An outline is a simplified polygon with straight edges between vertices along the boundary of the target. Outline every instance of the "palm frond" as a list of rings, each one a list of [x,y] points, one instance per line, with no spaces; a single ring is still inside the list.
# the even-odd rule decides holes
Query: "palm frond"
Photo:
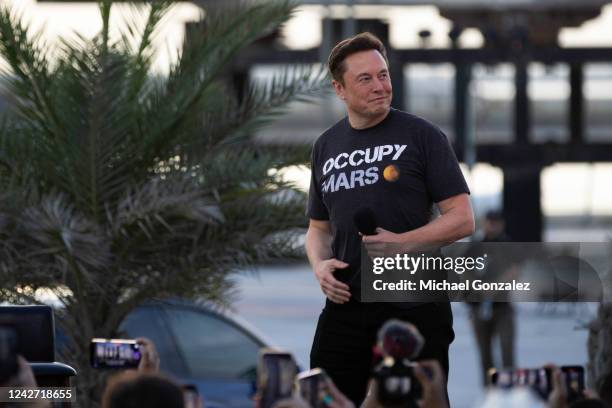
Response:
[[[127,4],[128,9],[125,13],[124,20],[124,27],[121,34],[124,52],[132,57],[132,65],[130,82],[131,84],[128,94],[132,98],[137,96],[147,82],[151,67],[151,63],[156,54],[156,49],[152,47],[154,40],[172,9],[173,2],[169,1],[157,1],[147,5],[137,4]],[[145,14],[145,9],[149,10]]]
[[[188,38],[179,60],[171,70],[169,77],[164,87],[160,89],[162,95],[153,95],[149,103],[152,107],[152,114],[147,115],[147,122],[151,131],[145,137],[145,151],[155,152],[159,149],[167,146],[168,134],[178,133],[184,120],[199,110],[199,103],[207,88],[216,81],[227,65],[240,49],[246,46],[268,29],[282,23],[287,19],[292,7],[286,0],[264,4],[257,3],[244,8],[228,8],[224,7],[219,10],[212,8],[208,10],[206,24],[202,26],[201,32]]]
[[[49,64],[46,53],[47,47],[41,40],[41,32],[29,36],[31,30],[20,15],[12,12],[5,6],[0,6],[0,53],[8,64],[9,72],[3,72],[5,85],[14,97],[17,104],[15,110],[25,117],[34,122],[42,131],[62,132],[61,126],[55,114],[55,106],[50,102],[48,89],[51,83]]]
[[[297,255],[299,229],[305,226],[304,194],[278,176],[278,169],[308,161],[307,145],[273,146],[260,144],[256,136],[268,123],[284,113],[292,101],[312,101],[319,93],[324,75],[315,67],[288,67],[268,81],[248,84],[246,89],[236,91],[225,72],[241,50],[288,19],[293,7],[288,1],[258,2],[207,9],[204,21],[190,35],[168,76],[153,74],[154,40],[172,9],[170,1],[151,2],[146,5],[127,6],[128,16],[118,31],[110,29],[110,12],[125,11],[126,7],[115,7],[111,0],[99,2],[103,29],[92,40],[75,34],[61,40],[59,50],[51,61],[45,44],[33,34],[20,15],[0,6],[0,54],[9,64],[1,76],[11,102],[0,125],[0,300],[27,302],[36,297],[37,290],[51,291],[63,306],[58,317],[73,337],[75,356],[85,352],[83,336],[114,335],[122,319],[141,302],[156,297],[201,297],[228,308],[234,288],[231,274],[260,262]],[[74,359],[79,369],[79,402],[87,407],[99,381],[82,358]]]
[[[106,238],[102,230],[72,206],[63,194],[44,196],[39,204],[26,208],[16,221],[15,235],[18,241],[16,246],[20,249],[20,258],[24,259],[33,267],[31,273],[44,278],[49,286],[53,286],[58,282],[64,283],[76,277],[70,274],[77,274],[90,284],[95,285],[97,279],[96,272],[105,269],[112,261],[112,255],[110,251],[110,243]]]

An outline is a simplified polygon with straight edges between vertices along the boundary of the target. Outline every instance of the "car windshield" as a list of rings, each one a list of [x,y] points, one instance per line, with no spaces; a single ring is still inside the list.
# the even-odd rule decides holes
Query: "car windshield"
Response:
[[[249,378],[255,370],[259,346],[251,337],[230,323],[213,315],[190,310],[167,309],[170,325],[191,374],[195,378]]]
[[[160,356],[160,367],[163,371],[171,373],[178,376],[182,376],[186,375],[186,369],[181,357],[177,350],[176,346],[164,320],[164,315],[161,308],[156,306],[140,307],[128,315],[120,328],[126,332],[125,338],[145,337],[153,341]]]

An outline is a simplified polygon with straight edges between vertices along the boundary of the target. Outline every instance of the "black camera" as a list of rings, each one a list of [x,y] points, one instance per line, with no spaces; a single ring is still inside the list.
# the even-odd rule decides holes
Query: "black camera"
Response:
[[[14,326],[10,324],[4,324],[0,323],[0,385],[5,384],[9,379],[17,374],[18,370],[18,365],[17,356],[19,352],[18,347],[19,343],[18,338],[18,333]]]
[[[381,356],[381,361],[375,366],[373,376],[377,382],[378,390],[378,401],[383,404],[417,407],[416,401],[423,395],[421,385],[414,375],[414,366],[412,360],[418,356],[424,344],[424,339],[416,327],[409,323],[393,319],[385,323],[378,333],[377,349]]]

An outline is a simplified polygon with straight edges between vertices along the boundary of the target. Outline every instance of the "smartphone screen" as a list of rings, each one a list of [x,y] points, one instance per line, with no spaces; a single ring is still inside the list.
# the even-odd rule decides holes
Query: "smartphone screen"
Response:
[[[202,402],[198,391],[196,386],[192,384],[187,384],[182,386],[184,401],[184,408],[202,408]]]
[[[568,402],[572,402],[583,398],[583,394],[585,389],[585,372],[584,367],[580,366],[562,366],[560,368],[563,374],[565,379],[568,396]]]
[[[300,394],[303,399],[308,402],[310,407],[317,408],[324,407],[326,406],[322,399],[327,392],[326,385],[326,374],[321,368],[316,368],[300,373],[297,378]]]
[[[514,369],[490,370],[489,375],[490,381],[492,385],[500,388],[512,388],[518,386],[531,386],[543,399],[547,399],[553,389],[551,369],[545,368],[536,368],[534,369]],[[566,386],[568,396],[567,401],[572,402],[582,398],[585,387],[585,382],[584,367],[580,366],[560,366]]]
[[[260,352],[257,374],[258,391],[260,398],[260,406],[263,408],[270,408],[277,402],[283,399],[291,397],[295,378],[297,374],[297,366],[293,357],[290,353],[265,349]]]
[[[91,340],[90,347],[90,355],[91,365],[93,368],[108,369],[118,369],[137,368],[141,358],[141,354],[140,347],[135,340],[113,339],[100,339],[96,338]]]

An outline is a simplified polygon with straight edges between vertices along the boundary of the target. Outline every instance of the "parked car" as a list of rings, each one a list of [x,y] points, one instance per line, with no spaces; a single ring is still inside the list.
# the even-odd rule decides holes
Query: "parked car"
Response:
[[[159,353],[162,371],[171,376],[180,384],[194,384],[203,398],[207,408],[244,408],[253,406],[252,398],[255,391],[256,369],[258,352],[261,347],[266,347],[268,343],[251,327],[232,314],[216,311],[206,306],[183,300],[150,301],[139,307],[129,314],[119,327],[125,338],[146,337],[153,341]],[[65,336],[58,332],[56,337],[60,345],[65,340]]]
[[[207,407],[217,406],[230,408],[253,407],[252,398],[255,388],[257,358],[259,349],[268,345],[263,338],[245,323],[227,313],[217,312],[208,307],[181,300],[151,302],[142,306],[127,316],[120,328],[131,338],[143,336],[151,339],[156,345],[161,361],[161,370],[173,376],[181,383],[196,385],[200,393],[204,397]]]

